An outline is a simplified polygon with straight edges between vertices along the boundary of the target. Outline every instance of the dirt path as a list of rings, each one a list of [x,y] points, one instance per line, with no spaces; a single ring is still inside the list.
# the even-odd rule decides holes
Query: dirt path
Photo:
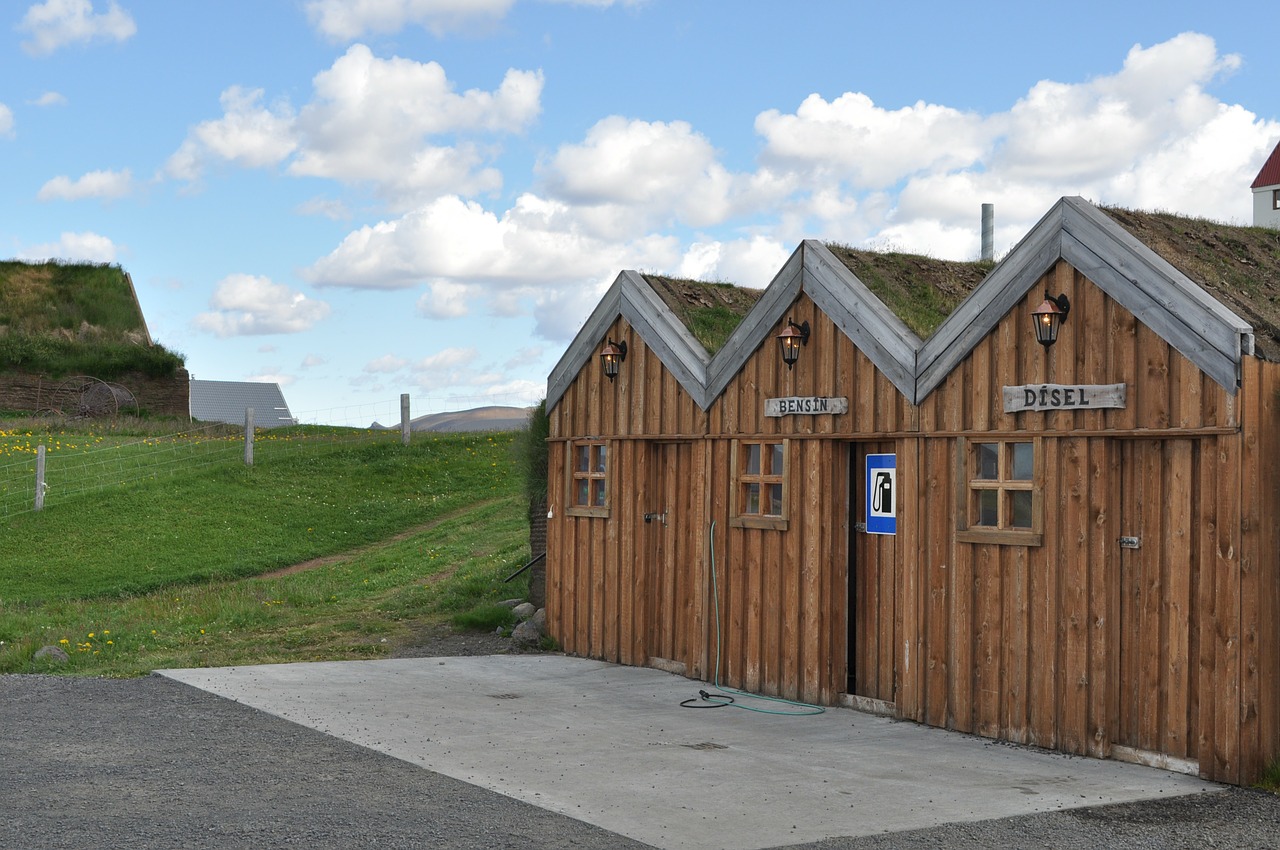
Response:
[[[474,503],[436,518],[428,522],[402,531],[391,537],[341,552],[316,558],[260,574],[260,578],[274,578],[305,571],[342,562],[358,556],[377,551],[431,530],[448,521],[474,510],[490,506],[500,500],[491,500],[483,502]]]

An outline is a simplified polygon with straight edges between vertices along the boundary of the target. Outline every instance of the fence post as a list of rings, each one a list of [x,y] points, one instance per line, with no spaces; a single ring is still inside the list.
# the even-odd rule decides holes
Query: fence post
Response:
[[[46,487],[45,476],[46,448],[44,444],[39,444],[37,449],[34,511],[41,511],[44,505],[44,500]]]
[[[410,416],[410,398],[409,394],[405,393],[400,395],[401,431],[402,444],[407,447],[410,443],[410,435],[411,431]]]
[[[253,467],[254,420],[254,408],[246,408],[245,413],[245,429],[244,462],[247,467]]]

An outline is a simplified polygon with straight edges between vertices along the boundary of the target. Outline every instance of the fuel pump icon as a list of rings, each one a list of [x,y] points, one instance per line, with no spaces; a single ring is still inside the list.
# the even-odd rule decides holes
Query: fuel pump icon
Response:
[[[879,514],[892,514],[894,506],[892,473],[887,470],[880,470],[875,473],[872,488],[872,512]]]

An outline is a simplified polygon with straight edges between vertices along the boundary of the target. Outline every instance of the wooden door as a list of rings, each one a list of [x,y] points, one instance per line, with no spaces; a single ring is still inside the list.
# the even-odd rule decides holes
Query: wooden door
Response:
[[[897,610],[895,564],[897,537],[893,535],[870,534],[866,530],[867,500],[876,496],[868,493],[866,459],[868,454],[894,453],[894,443],[858,443],[850,445],[849,492],[848,503],[853,514],[848,525],[850,531],[848,577],[848,691],[853,694],[894,703],[896,695]]]
[[[1194,761],[1197,756],[1198,722],[1196,659],[1198,652],[1197,606],[1199,531],[1199,488],[1196,477],[1198,445],[1194,439],[1121,441],[1121,492],[1118,552],[1120,589],[1118,715],[1115,743],[1121,746]]]
[[[697,590],[697,566],[691,541],[696,538],[698,515],[695,509],[696,483],[692,444],[687,443],[655,443],[650,446],[643,520],[646,558],[648,629],[647,645],[650,665],[682,673],[689,672],[691,629]]]

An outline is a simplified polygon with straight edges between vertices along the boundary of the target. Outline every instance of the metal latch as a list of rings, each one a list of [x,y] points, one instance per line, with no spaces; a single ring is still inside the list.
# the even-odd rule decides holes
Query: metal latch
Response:
[[[1141,538],[1134,536],[1123,536],[1119,538],[1119,544],[1121,548],[1132,549],[1139,549],[1141,546]]]
[[[660,513],[654,512],[648,512],[643,515],[644,522],[649,523],[655,520],[659,520],[665,528],[667,524],[667,512],[665,508],[664,511]]]

